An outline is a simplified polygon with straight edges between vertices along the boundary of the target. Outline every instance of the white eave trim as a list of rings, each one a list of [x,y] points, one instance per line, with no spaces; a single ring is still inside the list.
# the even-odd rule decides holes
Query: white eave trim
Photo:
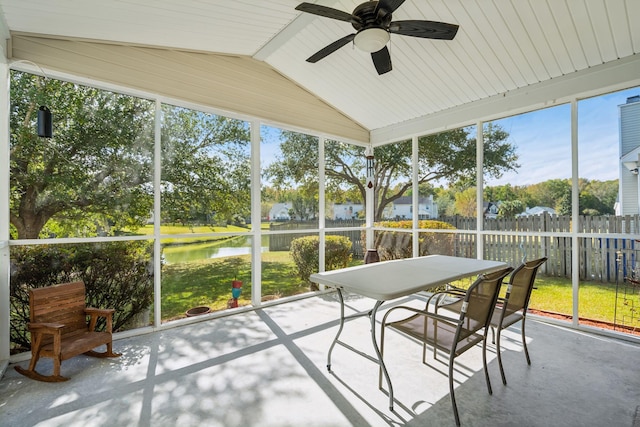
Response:
[[[461,106],[387,127],[371,131],[371,142],[373,146],[383,145],[387,143],[409,139],[415,136],[425,135],[474,124],[480,121],[488,121],[562,104],[570,102],[574,99],[582,99],[640,85],[640,55],[635,55],[543,82],[477,101]]]

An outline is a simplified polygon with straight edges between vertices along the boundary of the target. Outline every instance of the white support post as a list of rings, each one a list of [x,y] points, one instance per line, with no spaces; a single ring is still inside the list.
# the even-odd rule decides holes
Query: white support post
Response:
[[[484,259],[484,234],[482,233],[484,225],[484,214],[483,210],[484,206],[483,199],[483,189],[484,183],[483,179],[484,153],[484,143],[483,122],[481,121],[476,124],[476,142],[476,189],[477,209],[476,207],[477,216],[476,251],[478,259]]]
[[[325,248],[326,248],[325,241],[325,225],[326,227],[325,218],[325,158],[325,150],[326,138],[320,136],[319,141],[318,153],[319,159],[318,163],[319,187],[319,202],[318,206],[319,224],[318,222],[319,230],[319,272],[324,272],[326,263]],[[324,285],[321,285],[320,289],[324,290]]]
[[[162,152],[161,142],[162,120],[162,102],[156,98],[155,107],[154,156],[154,173],[153,177],[154,195],[154,260],[154,322],[154,327],[160,327],[161,323],[161,273],[160,275],[162,265],[161,254],[162,254],[161,235],[161,184],[162,164],[161,160]]]
[[[9,201],[9,182],[10,178],[9,165],[10,150],[9,145],[10,134],[9,125],[9,68],[6,62],[4,53],[2,51],[0,69],[0,100],[0,135],[6,135],[0,138],[0,236],[0,378],[7,366],[10,355],[10,253],[8,244],[10,235],[9,230],[10,217],[9,204],[4,202]]]
[[[578,235],[579,207],[579,192],[578,188],[579,184],[578,155],[578,104],[576,98],[571,101],[571,142],[572,164],[572,223],[571,227],[572,243],[572,268],[571,272],[572,280],[572,292],[573,296],[572,300],[573,304],[572,311],[572,323],[574,327],[578,326],[579,315],[578,311],[579,307],[579,239]]]
[[[419,171],[418,164],[419,154],[418,137],[414,136],[412,139],[412,186],[413,190],[412,197],[412,201],[413,211],[412,216],[413,240],[412,238],[413,245],[412,249],[413,257],[419,256],[419,186],[418,182],[419,178]]]
[[[262,300],[261,277],[262,277],[261,270],[261,239],[261,179],[260,160],[261,122],[256,120],[251,122],[250,127],[251,149],[251,221],[252,225],[251,229],[252,237],[251,271],[252,293],[251,298],[253,306],[259,306]]]

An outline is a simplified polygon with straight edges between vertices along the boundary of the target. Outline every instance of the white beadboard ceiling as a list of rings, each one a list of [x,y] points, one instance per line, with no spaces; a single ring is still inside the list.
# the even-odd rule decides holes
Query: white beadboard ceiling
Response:
[[[392,34],[389,46],[394,70],[381,76],[376,73],[369,55],[348,44],[314,65],[304,60],[326,45],[354,31],[349,23],[305,14],[295,10],[298,0],[0,0],[0,8],[7,37],[16,39],[14,58],[45,62],[45,66],[64,68],[53,59],[30,52],[18,37],[71,41],[85,49],[79,42],[110,44],[130,48],[158,48],[174,52],[225,55],[245,58],[245,68],[258,61],[274,70],[301,94],[300,102],[312,97],[353,125],[351,132],[331,129],[330,133],[350,139],[380,143],[409,136],[421,131],[445,128],[497,114],[509,115],[529,108],[549,105],[571,96],[585,96],[609,90],[640,85],[640,0],[406,0],[393,14],[394,20],[421,19],[459,24],[460,28],[453,41],[420,39]],[[266,104],[262,109],[234,107],[241,113],[303,127],[302,121],[315,116],[309,128],[321,131],[321,122],[333,121],[330,114],[313,113],[296,119],[297,106],[279,114]],[[313,2],[350,12],[363,1],[353,0],[322,0]],[[269,92],[269,84],[262,90],[277,100],[283,90],[281,81]],[[210,106],[225,108],[229,106],[212,98]],[[69,51],[71,47],[57,46],[58,52]]]

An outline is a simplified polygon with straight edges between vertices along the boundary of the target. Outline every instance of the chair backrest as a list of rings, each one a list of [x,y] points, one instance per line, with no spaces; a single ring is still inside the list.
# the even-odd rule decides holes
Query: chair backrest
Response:
[[[457,334],[455,341],[459,342],[483,328],[488,327],[492,315],[496,304],[502,281],[513,269],[511,266],[503,269],[490,273],[480,275],[468,289],[463,300],[462,310],[461,308]]]
[[[33,323],[51,323],[64,324],[65,326],[62,331],[63,335],[82,332],[87,330],[87,324],[85,310],[85,286],[83,282],[73,282],[40,288],[34,288],[29,291],[30,297],[30,321]]]
[[[506,297],[508,303],[504,309],[504,316],[506,317],[518,311],[527,309],[539,267],[548,259],[545,257],[527,262],[517,267],[513,272],[510,279]]]

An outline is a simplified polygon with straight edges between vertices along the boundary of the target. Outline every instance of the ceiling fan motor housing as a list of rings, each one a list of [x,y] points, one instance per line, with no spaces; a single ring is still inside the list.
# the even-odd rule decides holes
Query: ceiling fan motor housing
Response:
[[[352,20],[352,26],[358,31],[365,30],[371,28],[383,28],[387,31],[392,20],[392,13],[382,8],[376,11],[378,5],[378,1],[368,1],[361,4],[355,8],[352,14],[356,19]]]

